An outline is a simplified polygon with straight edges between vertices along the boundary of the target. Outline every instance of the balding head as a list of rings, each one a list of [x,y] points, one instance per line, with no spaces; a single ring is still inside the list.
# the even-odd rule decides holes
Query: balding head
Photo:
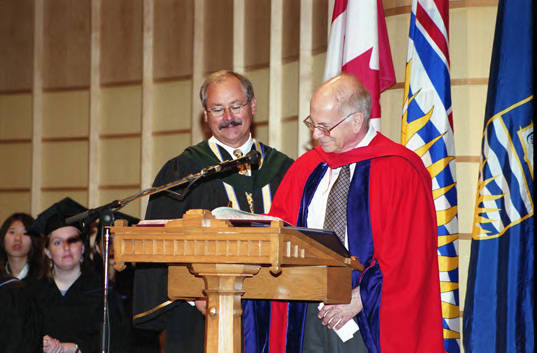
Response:
[[[310,103],[311,119],[314,124],[323,126],[329,129],[334,127],[327,136],[319,129],[314,129],[313,134],[314,139],[318,140],[324,151],[339,153],[347,151],[353,148],[363,139],[367,132],[369,126],[368,122],[370,113],[371,103],[371,99],[369,93],[357,78],[348,74],[341,74],[331,79],[324,83],[315,91]]]
[[[360,81],[354,76],[346,73],[343,73],[327,81],[317,88],[312,98],[312,104],[316,99],[320,102],[331,102],[339,111],[342,115],[346,115],[358,111],[362,113],[366,119],[369,119],[371,107],[371,98],[369,93]]]

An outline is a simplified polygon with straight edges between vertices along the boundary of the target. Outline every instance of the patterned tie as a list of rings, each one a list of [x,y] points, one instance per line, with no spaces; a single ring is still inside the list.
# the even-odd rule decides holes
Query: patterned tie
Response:
[[[350,182],[350,172],[349,165],[344,165],[341,169],[338,178],[329,192],[324,224],[324,229],[334,231],[342,243],[345,244],[345,235],[347,222],[346,218],[347,202],[347,198]]]

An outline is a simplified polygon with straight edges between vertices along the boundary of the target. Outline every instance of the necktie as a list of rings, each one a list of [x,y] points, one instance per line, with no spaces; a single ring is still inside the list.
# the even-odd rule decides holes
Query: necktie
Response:
[[[350,182],[350,172],[349,165],[344,165],[341,169],[337,179],[329,193],[327,203],[326,213],[325,214],[324,229],[334,231],[343,244],[345,244],[345,235],[347,222],[346,218],[347,204],[347,199]]]

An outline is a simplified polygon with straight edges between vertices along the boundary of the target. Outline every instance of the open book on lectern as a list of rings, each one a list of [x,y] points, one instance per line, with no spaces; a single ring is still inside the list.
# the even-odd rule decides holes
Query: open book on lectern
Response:
[[[341,242],[334,232],[320,229],[297,227],[293,226],[290,224],[277,217],[259,214],[255,214],[227,207],[219,207],[210,212],[217,219],[222,219],[230,221],[235,226],[261,227],[265,227],[269,226],[271,221],[279,220],[283,222],[285,228],[293,229],[298,231],[313,239],[339,254],[345,257],[350,257],[350,253]]]

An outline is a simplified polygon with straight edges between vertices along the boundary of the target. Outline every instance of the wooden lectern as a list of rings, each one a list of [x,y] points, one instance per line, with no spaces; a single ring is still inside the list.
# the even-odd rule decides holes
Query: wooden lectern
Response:
[[[241,297],[248,299],[268,299],[322,301],[326,303],[349,303],[351,295],[351,270],[364,268],[355,260],[340,255],[294,229],[284,227],[282,221],[272,221],[269,227],[235,227],[228,221],[215,219],[208,210],[189,210],[182,219],[168,221],[165,226],[115,226],[110,228],[114,236],[114,255],[117,266],[127,262],[169,263],[168,294],[171,300],[207,297],[206,330],[205,352],[225,353],[241,351]]]

